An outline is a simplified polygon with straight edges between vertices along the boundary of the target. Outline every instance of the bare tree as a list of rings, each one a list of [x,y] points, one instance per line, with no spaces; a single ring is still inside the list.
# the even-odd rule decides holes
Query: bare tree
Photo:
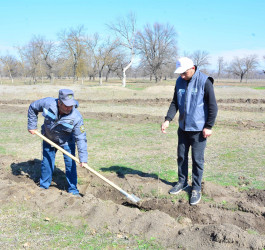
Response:
[[[124,79],[124,72],[126,71],[128,72],[131,68],[132,67],[128,68],[127,67],[130,63],[131,60],[127,57],[124,55],[123,51],[119,51],[117,55],[116,56],[117,67],[115,72],[118,76],[120,79]],[[122,86],[125,87],[125,85]]]
[[[217,75],[218,80],[216,81],[219,81],[221,75],[226,69],[226,65],[228,65],[224,62],[224,58],[222,57],[218,57],[217,64],[218,68]]]
[[[88,75],[90,80],[95,80],[95,78],[97,74],[98,73],[97,68],[95,61],[94,55],[91,50],[87,49],[89,50],[86,50],[86,54],[85,58],[86,62],[87,72]]]
[[[123,69],[122,86],[125,87],[126,85],[126,72],[128,68],[132,65],[134,59],[135,53],[135,49],[136,29],[136,20],[135,15],[131,13],[131,14],[128,15],[126,19],[122,18],[117,21],[117,23],[108,25],[108,26],[111,30],[115,32],[116,38],[118,38],[119,44],[121,46],[125,49],[129,51],[130,56],[130,60],[129,62]]]
[[[240,77],[240,81],[241,83],[244,76],[247,76],[251,71],[255,70],[258,65],[257,55],[250,55],[242,58],[235,57],[233,61],[231,62],[230,66],[227,71],[232,74]],[[247,77],[246,78],[247,80]]]
[[[192,53],[193,54],[188,55],[188,57],[189,57],[193,60],[194,64],[200,68],[202,68],[208,66],[210,64],[209,61],[210,55],[209,57],[209,52],[205,51],[197,50]]]
[[[23,54],[22,48],[20,47],[14,47],[17,49],[20,59],[19,61],[18,59],[18,66],[20,69],[22,73],[21,74],[24,79],[25,82],[26,80],[26,67],[25,56]]]
[[[40,50],[41,56],[45,66],[45,73],[52,83],[54,79],[54,74],[53,70],[56,59],[56,54],[57,50],[55,43],[51,41],[47,41],[44,37],[38,36],[35,37],[36,44]]]
[[[3,66],[3,71],[7,71],[7,73],[9,76],[12,82],[12,85],[14,81],[13,76],[14,75],[17,73],[17,64],[18,64],[17,60],[14,56],[7,54],[9,55],[3,56],[0,57],[0,61],[1,61],[4,67]]]
[[[72,72],[74,84],[78,79],[77,78],[77,69],[81,61],[82,56],[85,52],[85,40],[84,27],[80,26],[76,28],[71,28],[68,30],[64,30],[58,34],[59,38],[61,42],[61,48],[63,49],[63,53],[70,57],[72,64]]]
[[[174,27],[169,25],[165,25],[156,23],[152,27],[147,24],[142,32],[138,32],[137,41],[137,47],[141,60],[142,65],[146,64],[145,65],[145,69],[149,70],[150,78],[153,76],[155,77],[155,81],[157,82],[162,79],[163,71],[163,67],[170,63],[170,62],[175,61],[175,57],[177,52],[176,41],[176,33]]]
[[[34,85],[37,81],[37,76],[38,76],[40,71],[41,71],[40,65],[41,59],[41,55],[39,47],[35,37],[33,37],[30,41],[29,43],[24,46],[20,47],[17,47],[25,67],[27,66],[29,69],[29,73],[33,79],[33,80]]]
[[[118,76],[118,72],[120,68],[120,55],[114,52],[113,54],[112,52],[110,56],[113,58],[110,58],[110,59],[106,61],[106,66],[107,70],[106,74],[105,78],[106,76],[106,83],[108,80],[109,76],[111,72],[116,73]]]
[[[163,76],[164,80],[167,80],[167,78],[174,78],[175,76],[174,71],[175,73],[176,67],[176,60],[174,60],[170,62],[165,66],[164,66],[162,70],[163,72]]]
[[[102,85],[102,75],[103,71],[106,66],[107,65],[112,63],[112,61],[116,60],[114,56],[114,51],[117,47],[117,42],[115,41],[111,41],[109,38],[105,40],[101,40],[98,34],[94,34],[93,38],[87,39],[87,47],[91,52],[93,55],[93,59],[98,71],[99,79],[99,85]]]

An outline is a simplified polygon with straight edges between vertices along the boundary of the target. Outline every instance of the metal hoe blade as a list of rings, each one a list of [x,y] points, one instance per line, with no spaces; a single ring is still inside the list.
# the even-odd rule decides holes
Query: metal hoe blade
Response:
[[[136,203],[140,201],[140,198],[139,198],[133,194],[128,195],[131,197],[126,196],[128,197],[127,198]]]
[[[133,202],[136,203],[140,201],[140,198],[139,198],[133,194],[129,194],[123,190],[121,190],[119,191],[123,194],[129,199]]]
[[[140,198],[139,198],[132,194],[131,195],[126,192],[118,186],[106,178],[90,167],[86,164],[84,164],[84,167],[88,169],[91,172],[103,180],[116,189],[126,196],[127,198],[136,203],[140,201]],[[39,132],[36,129],[35,134],[37,135],[44,140],[59,150],[63,153],[68,156],[72,159],[78,163],[80,163],[79,159],[72,155],[68,152],[50,140],[44,136]]]

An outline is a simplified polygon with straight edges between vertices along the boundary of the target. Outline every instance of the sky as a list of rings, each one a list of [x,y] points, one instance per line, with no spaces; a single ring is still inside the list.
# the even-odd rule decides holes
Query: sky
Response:
[[[219,56],[223,56],[226,62],[230,62],[235,56],[242,57],[249,55],[256,54],[260,61],[261,67],[265,66],[265,60],[261,58],[265,55],[265,0],[154,0],[77,0],[0,0],[0,55],[11,54],[15,54],[14,46],[22,46],[28,43],[34,35],[39,35],[44,37],[48,40],[56,41],[59,32],[70,28],[74,28],[83,25],[88,35],[96,33],[105,35],[109,32],[106,24],[114,23],[120,17],[125,17],[130,13],[134,13],[136,17],[137,30],[142,30],[146,24],[152,25],[155,23],[168,24],[174,27],[177,33],[178,54],[181,56],[185,53],[191,53],[197,50],[206,51],[210,54],[211,67],[216,67],[216,61]]]

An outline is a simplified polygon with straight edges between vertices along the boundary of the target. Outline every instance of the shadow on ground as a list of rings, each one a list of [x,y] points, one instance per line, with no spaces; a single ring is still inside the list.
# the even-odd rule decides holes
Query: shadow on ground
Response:
[[[37,159],[33,159],[35,160],[30,160],[25,162],[13,163],[10,165],[12,172],[13,175],[19,178],[20,177],[26,177],[32,180],[37,184],[35,185],[39,185],[39,182],[41,174],[41,160]],[[65,175],[65,173],[60,169],[55,166],[53,175],[53,179],[51,185],[61,190],[66,190],[67,188],[67,183]]]
[[[115,165],[108,168],[101,168],[100,170],[103,172],[114,172],[118,175],[117,176],[121,178],[125,178],[125,175],[128,174],[137,175],[141,177],[148,178],[152,178],[158,180],[158,179],[162,182],[168,185],[172,185],[173,186],[177,183],[175,182],[170,182],[166,180],[159,178],[157,174],[150,173],[146,173],[141,171],[126,167],[122,166]]]

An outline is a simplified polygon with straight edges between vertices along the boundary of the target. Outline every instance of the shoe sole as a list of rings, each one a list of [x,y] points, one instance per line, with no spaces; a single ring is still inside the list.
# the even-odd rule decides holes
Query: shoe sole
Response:
[[[201,196],[200,199],[197,201],[189,204],[191,205],[195,205],[199,203],[201,199]]]
[[[180,190],[176,192],[169,192],[169,194],[177,194],[186,189],[189,185],[186,186]]]

